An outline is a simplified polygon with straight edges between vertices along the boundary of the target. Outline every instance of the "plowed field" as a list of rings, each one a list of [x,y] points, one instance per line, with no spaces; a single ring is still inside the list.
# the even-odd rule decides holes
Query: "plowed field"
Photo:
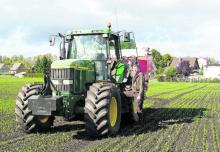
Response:
[[[23,84],[36,81],[41,81],[41,79],[10,79],[0,78],[0,151],[156,151],[201,151],[220,152],[220,83],[164,83],[154,82],[150,83],[149,91],[146,93],[147,97],[144,103],[144,111],[145,125],[141,127],[135,124],[129,124],[124,121],[117,136],[111,137],[106,137],[98,139],[92,139],[88,137],[85,131],[83,121],[78,121],[68,122],[59,117],[56,118],[54,125],[49,132],[41,133],[27,134],[23,133],[16,123],[14,114],[15,98],[18,91]]]

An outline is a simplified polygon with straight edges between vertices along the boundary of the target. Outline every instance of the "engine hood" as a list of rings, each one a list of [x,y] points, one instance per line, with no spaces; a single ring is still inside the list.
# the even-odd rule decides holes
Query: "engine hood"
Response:
[[[90,60],[80,59],[66,59],[64,60],[60,60],[54,61],[51,65],[51,69],[71,68],[83,70],[94,70],[94,62]]]

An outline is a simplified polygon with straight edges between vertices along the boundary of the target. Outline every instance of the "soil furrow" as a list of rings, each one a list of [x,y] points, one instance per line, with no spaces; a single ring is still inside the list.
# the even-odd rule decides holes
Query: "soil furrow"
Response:
[[[140,141],[141,143],[136,143],[140,145],[141,143],[144,143],[145,140],[146,140],[146,136],[144,137],[143,142],[142,141]],[[190,104],[194,104],[196,101],[195,100],[191,100]],[[182,102],[182,105],[179,105],[179,107],[184,106],[185,103],[184,102]],[[171,115],[176,113],[176,111],[173,111],[173,113],[171,113]],[[165,116],[169,116],[170,112],[168,111],[168,115]],[[157,137],[154,138],[157,140]],[[165,120],[169,120],[169,118]],[[172,116],[170,118],[172,118]],[[147,148],[146,146],[145,148]],[[175,107],[175,104],[174,107]],[[180,122],[181,122],[181,119]],[[179,103],[180,104],[180,103]]]
[[[174,90],[163,92],[161,92],[157,94],[149,96],[150,97],[156,97],[162,95],[173,93],[179,91],[186,90],[187,89],[196,87],[198,85],[192,85],[194,86],[189,86],[185,88],[182,88]]]
[[[114,136],[95,139],[89,138],[85,131],[84,125],[81,121],[77,122],[70,122],[60,121],[56,122],[50,132],[32,134],[28,135],[17,129],[11,120],[14,119],[14,102],[11,106],[13,108],[5,109],[6,106],[11,107],[7,104],[4,104],[0,113],[1,115],[0,125],[3,124],[4,129],[0,134],[0,151],[75,151],[155,151],[215,151],[219,151],[220,130],[220,95],[219,84],[197,83],[195,85],[183,83],[185,84],[181,86],[175,85],[173,90],[171,90],[172,85],[167,86],[168,90],[165,91],[166,87],[161,86],[158,93],[153,91],[154,95],[148,97],[148,100],[153,100],[152,104],[154,104],[152,107],[144,110],[146,123],[143,127],[133,124],[123,124],[121,130],[118,135]],[[3,99],[7,99],[7,101],[12,102],[11,98],[7,98],[3,96]],[[10,96],[16,93],[7,92]]]

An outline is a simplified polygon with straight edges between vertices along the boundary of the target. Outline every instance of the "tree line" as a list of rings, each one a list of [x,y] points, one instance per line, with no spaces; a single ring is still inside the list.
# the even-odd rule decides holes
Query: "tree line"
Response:
[[[157,69],[157,74],[159,74],[163,73],[166,67],[170,66],[171,63],[173,58],[169,53],[167,53],[163,55],[157,50],[156,49],[152,49],[151,51],[152,53],[153,61]]]
[[[58,58],[54,55],[50,54],[43,54],[45,55],[40,55],[32,57],[25,57],[22,55],[15,55],[10,57],[6,56],[2,56],[0,59],[0,63],[2,63],[6,64],[10,67],[11,67],[16,63],[22,63],[24,66],[27,72],[31,72],[42,73],[47,72],[50,68],[51,63]]]
[[[7,56],[0,57],[0,63],[4,63],[8,65],[11,67],[16,63],[21,63],[24,65],[27,72],[38,73],[42,73],[49,72],[50,68],[50,66],[54,60],[58,59],[55,55],[49,54],[43,54],[45,55],[40,55],[32,57],[25,57],[22,55],[15,55],[11,57],[7,57]],[[151,51],[152,53],[153,61],[156,67],[156,74],[160,76],[160,75],[164,75],[169,79],[171,79],[177,76],[178,74],[184,76],[189,76],[190,72],[190,65],[188,61],[182,61],[180,62],[178,67],[174,67],[170,66],[173,59],[172,55],[168,53],[162,55],[157,49],[152,49]],[[122,49],[126,49],[135,48],[135,46],[134,42],[132,42],[128,43],[126,42],[121,44]],[[214,58],[208,58],[208,64],[217,64],[220,62]]]

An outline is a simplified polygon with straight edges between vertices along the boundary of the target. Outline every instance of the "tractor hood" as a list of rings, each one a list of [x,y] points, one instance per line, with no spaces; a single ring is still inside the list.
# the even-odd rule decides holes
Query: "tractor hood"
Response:
[[[90,60],[80,59],[67,59],[63,60],[59,60],[55,61],[51,64],[51,69],[57,69],[72,68],[82,70],[94,70],[94,62]]]

